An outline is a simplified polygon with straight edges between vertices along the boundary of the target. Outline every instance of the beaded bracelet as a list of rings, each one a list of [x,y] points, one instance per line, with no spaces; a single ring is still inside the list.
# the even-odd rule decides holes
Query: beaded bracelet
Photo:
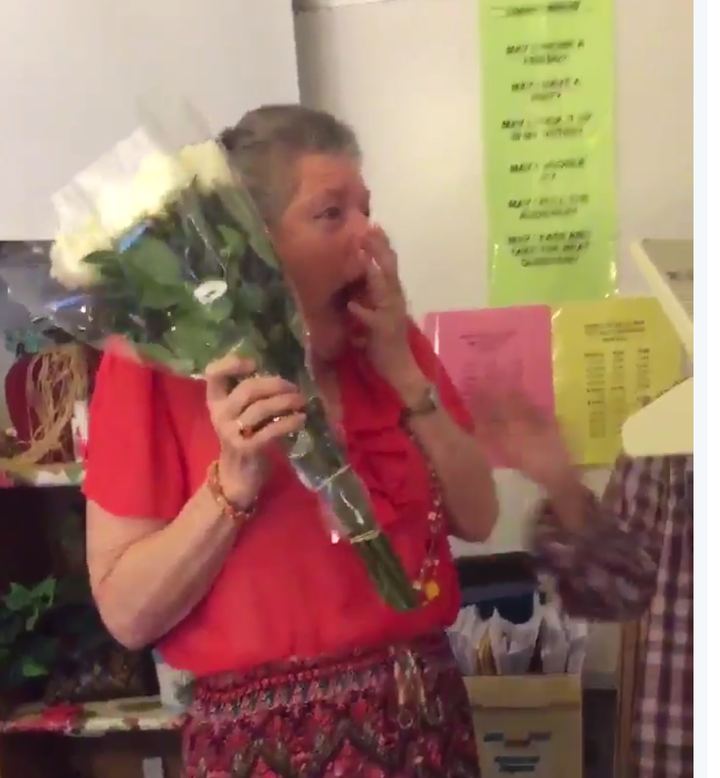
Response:
[[[255,512],[256,504],[256,499],[246,509],[240,509],[233,505],[227,497],[220,482],[219,467],[219,461],[215,460],[208,469],[206,482],[208,490],[220,509],[223,516],[229,519],[235,523],[237,527],[241,527],[251,519]]]

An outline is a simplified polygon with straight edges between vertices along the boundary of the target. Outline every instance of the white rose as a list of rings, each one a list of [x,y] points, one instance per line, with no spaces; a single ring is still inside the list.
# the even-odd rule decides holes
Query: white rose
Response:
[[[104,227],[110,235],[117,237],[122,235],[144,220],[145,216],[144,209],[130,184],[109,186],[102,188],[98,194],[96,200],[97,213]]]
[[[97,279],[97,273],[95,268],[84,261],[87,256],[97,251],[111,249],[111,243],[107,234],[100,226],[98,222],[93,220],[87,223],[84,228],[75,231],[57,234],[51,250],[51,276],[65,287],[71,289],[92,286]]]
[[[200,189],[206,192],[212,191],[220,185],[225,185],[232,182],[232,172],[224,152],[215,141],[208,141],[203,143],[184,147],[180,152],[180,161],[190,177],[195,178]]]
[[[144,157],[135,176],[127,183],[102,188],[98,194],[96,206],[100,221],[112,237],[120,237],[145,220],[162,214],[171,202],[175,201],[182,190],[188,186],[191,179],[184,166],[171,156],[160,152],[155,152]]]

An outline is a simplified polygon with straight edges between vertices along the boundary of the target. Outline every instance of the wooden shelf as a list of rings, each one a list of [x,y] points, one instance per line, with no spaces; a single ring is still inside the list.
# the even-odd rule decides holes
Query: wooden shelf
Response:
[[[185,719],[179,707],[164,707],[158,696],[151,696],[157,689],[147,665],[141,674],[128,679],[141,697],[80,705],[64,704],[52,705],[19,703],[39,699],[46,685],[41,679],[20,690],[4,691],[0,696],[0,777],[5,778],[47,778],[51,776],[102,776],[106,778],[141,778],[150,774],[150,769],[166,778],[181,777],[181,734]],[[0,592],[5,593],[12,582],[30,588],[51,575],[59,580],[81,574],[86,570],[83,550],[85,545],[83,520],[84,499],[76,485],[82,481],[82,468],[78,463],[41,468],[7,479],[0,491]],[[126,671],[112,660],[107,667],[100,661],[101,671],[116,680],[116,672]]]
[[[141,697],[80,705],[66,704],[47,706],[39,703],[19,706],[10,717],[0,722],[0,733],[51,733],[79,737],[96,737],[115,732],[163,731],[180,729],[185,716],[162,706],[159,697]]]
[[[645,240],[631,244],[631,253],[634,261],[674,327],[691,360],[693,355],[693,240]],[[631,416],[624,424],[622,432],[623,446],[627,454],[634,457],[680,455],[693,455],[693,380],[688,378]]]

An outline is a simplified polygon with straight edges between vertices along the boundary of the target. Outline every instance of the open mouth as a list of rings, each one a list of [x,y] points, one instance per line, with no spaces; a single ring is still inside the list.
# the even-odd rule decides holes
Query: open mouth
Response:
[[[333,296],[333,304],[336,309],[343,312],[346,310],[349,303],[354,301],[362,304],[367,295],[367,283],[365,278],[361,277],[346,284],[337,291]]]

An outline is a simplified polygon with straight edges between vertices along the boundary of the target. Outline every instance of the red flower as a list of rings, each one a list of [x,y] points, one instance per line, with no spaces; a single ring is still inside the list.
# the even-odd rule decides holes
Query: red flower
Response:
[[[49,723],[53,723],[75,721],[83,716],[84,710],[82,705],[66,703],[62,703],[44,709],[40,714],[41,719]]]
[[[22,728],[55,731],[69,731],[77,728],[81,724],[85,717],[83,706],[75,704],[63,703],[43,709],[37,716],[25,722],[21,722],[26,726]]]
[[[69,704],[59,704],[42,710],[38,713],[22,715],[16,720],[12,720],[3,723],[0,729],[10,732],[38,732],[42,731],[57,732],[71,732],[79,728],[85,717],[84,709],[81,705]]]

